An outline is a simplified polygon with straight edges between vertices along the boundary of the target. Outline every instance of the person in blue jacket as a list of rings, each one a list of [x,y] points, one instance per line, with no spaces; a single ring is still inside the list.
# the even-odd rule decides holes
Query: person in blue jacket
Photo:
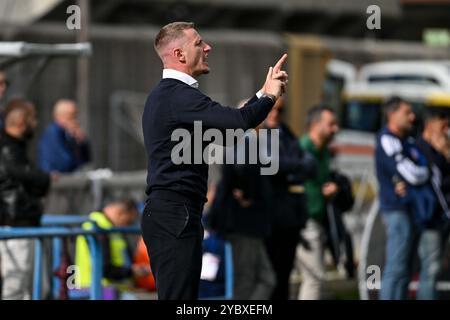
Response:
[[[71,100],[63,99],[56,102],[53,113],[53,117],[54,121],[47,127],[39,142],[38,149],[38,162],[41,169],[47,172],[70,173],[75,171],[85,164],[89,162],[91,157],[89,143],[85,133],[78,122],[78,112],[76,102]]]
[[[429,183],[429,168],[422,160],[414,139],[408,136],[412,129],[415,117],[410,104],[398,97],[394,97],[385,102],[384,109],[387,119],[386,126],[381,129],[377,136],[375,154],[376,173],[379,186],[379,198],[382,217],[386,227],[387,242],[386,247],[386,260],[382,277],[380,299],[387,300],[397,300],[406,299],[410,274],[409,265],[414,226],[413,221],[413,208],[425,204],[418,202],[409,202],[405,200],[406,193],[396,188],[402,183],[406,185],[409,192],[413,191],[418,196],[424,195],[424,201],[427,194],[418,192],[419,188]]]
[[[436,197],[436,204],[433,209],[431,216],[421,224],[418,236],[418,256],[420,260],[420,270],[419,287],[417,293],[417,299],[424,300],[431,300],[439,298],[436,288],[436,283],[442,268],[442,261],[443,245],[446,231],[449,226],[450,216],[449,203],[445,196],[447,191],[446,180],[450,175],[450,163],[446,157],[446,146],[449,140],[447,133],[449,126],[449,120],[445,113],[433,110],[427,110],[424,119],[424,129],[421,136],[417,139],[417,145],[426,158],[432,173],[431,179],[433,180],[432,188],[433,192]]]

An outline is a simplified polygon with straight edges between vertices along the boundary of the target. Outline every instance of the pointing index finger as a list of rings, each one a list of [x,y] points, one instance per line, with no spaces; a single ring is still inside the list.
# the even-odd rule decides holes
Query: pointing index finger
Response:
[[[285,53],[279,60],[274,67],[274,72],[276,73],[280,71],[282,66],[287,58],[287,54]]]

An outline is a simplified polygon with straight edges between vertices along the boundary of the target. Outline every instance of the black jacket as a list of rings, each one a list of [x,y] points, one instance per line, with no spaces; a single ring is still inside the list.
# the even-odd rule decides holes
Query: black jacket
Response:
[[[292,185],[302,185],[306,179],[313,178],[317,175],[317,165],[315,159],[308,153],[301,149],[296,138],[286,125],[281,124],[279,128],[279,170],[277,174],[270,176],[271,186],[274,196],[274,205],[273,224],[279,227],[303,227],[306,219],[306,213],[305,194],[289,193],[288,188]]]
[[[207,216],[207,225],[219,234],[225,236],[232,234],[238,234],[251,237],[260,238],[265,238],[270,234],[272,205],[271,201],[272,193],[268,176],[260,175],[261,164],[225,164],[222,169],[222,177],[217,187],[216,195],[209,212]],[[247,207],[242,207],[234,197],[233,192],[234,188],[243,191],[243,197],[252,203]],[[246,159],[248,156],[248,149],[246,150]],[[237,158],[235,149],[235,163]]]
[[[43,209],[41,199],[47,192],[50,185],[50,178],[48,174],[34,167],[30,162],[27,155],[27,141],[14,138],[2,132],[0,138],[0,225],[15,226],[38,226]]]
[[[224,165],[222,179],[217,188],[216,196],[207,217],[207,225],[222,236],[226,236],[234,233],[251,237],[264,238],[268,236],[270,232],[270,186],[266,177],[259,175],[259,168],[252,165]],[[243,191],[245,199],[251,201],[251,205],[246,208],[241,207],[237,201],[233,196],[233,189],[239,189]]]
[[[429,164],[430,170],[433,164],[438,170],[441,178],[441,183],[440,187],[442,193],[445,198],[446,205],[450,207],[450,164],[444,156],[437,151],[425,140],[421,136],[417,140],[417,144],[420,150],[426,158]],[[431,228],[440,228],[448,226],[448,220],[443,210],[443,206],[440,205],[438,200],[437,202],[438,204],[431,220],[426,223],[424,227]]]
[[[143,132],[148,162],[148,170],[146,194],[152,197],[161,197],[162,193],[175,193],[183,195],[188,200],[203,204],[206,200],[208,172],[208,165],[202,161],[197,165],[192,160],[194,153],[194,121],[201,121],[203,130],[210,128],[215,128],[220,130],[240,128],[244,130],[255,127],[262,122],[274,105],[270,98],[264,97],[259,99],[254,96],[243,108],[235,109],[223,106],[213,101],[197,89],[175,79],[162,79],[149,95],[147,99],[142,119]],[[186,129],[191,140],[187,151],[191,155],[191,163],[173,164],[171,154],[181,142],[171,140],[175,129]]]

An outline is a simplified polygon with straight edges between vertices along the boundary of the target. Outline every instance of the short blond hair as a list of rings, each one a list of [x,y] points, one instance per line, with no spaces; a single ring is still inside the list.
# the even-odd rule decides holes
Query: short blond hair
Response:
[[[159,56],[160,55],[161,49],[165,47],[169,43],[174,40],[178,39],[184,36],[184,30],[190,29],[194,28],[194,22],[174,22],[164,26],[158,33],[155,39],[154,43],[154,47]]]

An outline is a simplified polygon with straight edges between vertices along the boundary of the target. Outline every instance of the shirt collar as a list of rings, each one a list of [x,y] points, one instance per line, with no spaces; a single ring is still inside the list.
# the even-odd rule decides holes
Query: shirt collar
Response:
[[[172,69],[163,69],[163,73],[162,77],[163,79],[168,78],[175,79],[183,82],[192,87],[197,88],[198,88],[198,81],[189,75],[185,73]]]

